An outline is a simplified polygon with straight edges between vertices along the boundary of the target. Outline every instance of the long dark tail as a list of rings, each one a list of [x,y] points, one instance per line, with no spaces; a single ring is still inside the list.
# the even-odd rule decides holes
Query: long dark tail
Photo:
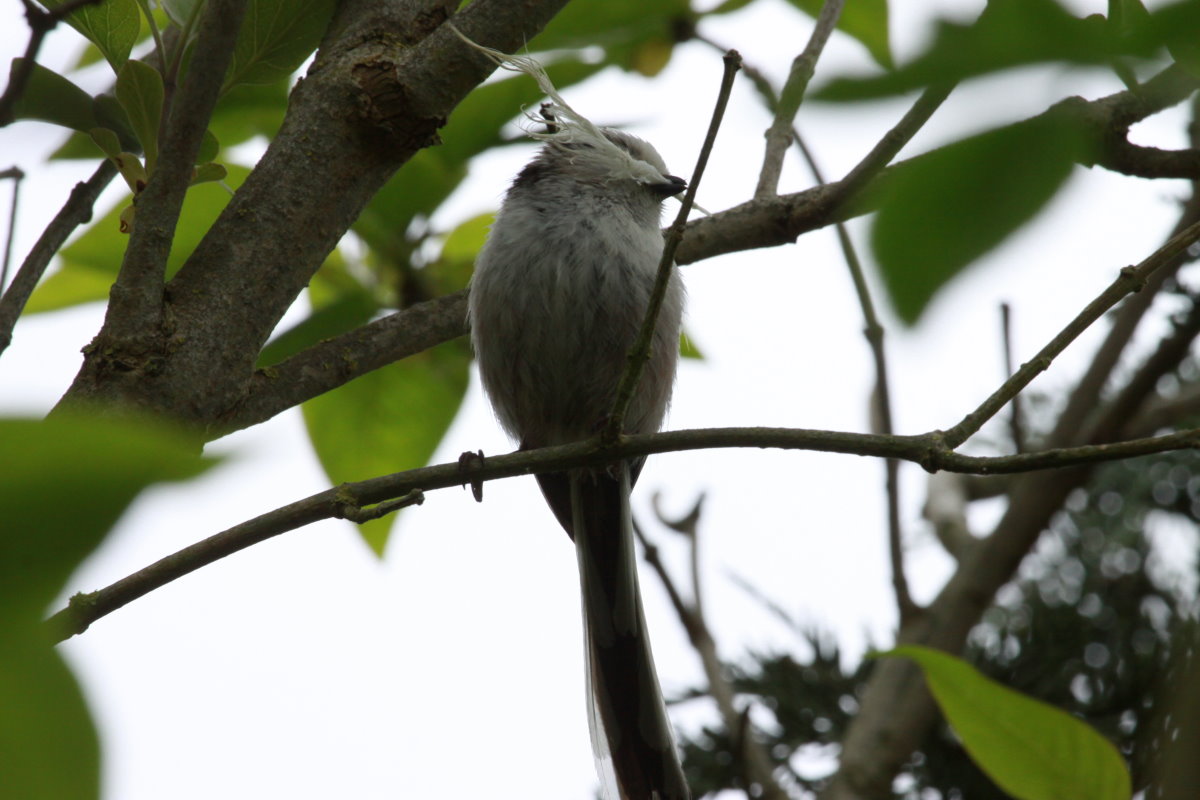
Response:
[[[655,670],[639,591],[629,499],[631,483],[629,464],[623,464],[612,471],[574,471],[570,477],[571,529],[576,546],[581,580],[590,689],[593,702],[593,737],[596,748],[606,744],[620,800],[689,800],[689,796]],[[597,757],[603,764],[604,756],[598,750]]]

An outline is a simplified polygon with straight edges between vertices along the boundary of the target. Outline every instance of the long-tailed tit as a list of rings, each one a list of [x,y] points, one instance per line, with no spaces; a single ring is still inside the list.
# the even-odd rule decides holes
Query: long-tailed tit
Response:
[[[622,132],[590,127],[590,135],[549,139],[540,152],[515,178],[477,262],[468,300],[472,338],[485,389],[504,428],[526,449],[579,441],[596,434],[607,420],[632,346],[645,314],[663,248],[660,220],[662,200],[685,189],[685,180],[669,175],[660,156],[650,144]],[[685,800],[689,797],[655,671],[638,586],[628,493],[644,462],[637,459],[600,467],[537,476],[547,502],[577,548],[583,600],[593,741],[602,775],[610,769],[620,800]],[[673,273],[655,330],[651,353],[624,422],[627,434],[659,430],[671,396],[678,355],[684,289]]]

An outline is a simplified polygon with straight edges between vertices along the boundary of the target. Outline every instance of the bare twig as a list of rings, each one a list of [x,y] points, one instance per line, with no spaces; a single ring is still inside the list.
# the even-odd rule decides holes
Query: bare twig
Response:
[[[860,260],[845,225],[839,222],[835,228],[841,250],[850,274],[864,319],[864,335],[870,347],[875,371],[875,386],[872,395],[873,418],[877,415],[878,429],[873,432],[889,435],[894,434],[894,427],[890,386],[884,341],[886,332],[878,319]],[[885,462],[885,485],[887,506],[889,557],[891,562],[893,587],[899,615],[902,623],[918,611],[908,586],[904,563],[903,532],[900,515],[900,503],[898,473],[899,461],[888,458]],[[818,183],[824,183],[825,179],[813,155],[802,138],[797,134],[794,140]]]
[[[1102,343],[1097,349],[1087,369],[1072,391],[1060,416],[1056,428],[1050,435],[1047,443],[1051,446],[1061,446],[1086,441],[1079,438],[1080,428],[1076,421],[1084,417],[1097,406],[1102,391],[1139,324],[1163,286],[1187,261],[1186,252],[1182,252],[1170,262],[1150,276],[1145,289],[1126,299],[1114,314],[1111,326]],[[1171,233],[1172,239],[1200,220],[1200,186],[1193,182],[1193,191]],[[1200,126],[1194,123],[1189,130],[1192,146],[1200,146]],[[1192,103],[1193,121],[1200,117],[1200,95]]]
[[[102,0],[68,0],[52,10],[42,10],[30,0],[22,0],[28,25],[30,29],[30,36],[23,58],[13,71],[9,83],[0,99],[0,127],[8,126],[14,119],[16,104],[25,91],[32,74],[35,61],[45,37],[63,18],[82,7],[100,2]]]
[[[12,248],[15,232],[17,213],[19,204],[20,186],[25,174],[19,167],[14,166],[0,173],[0,178],[13,180],[13,189],[7,230],[5,240],[3,262],[0,266],[0,293],[2,293],[7,283],[10,267]]]
[[[75,228],[91,220],[95,200],[118,172],[109,159],[104,159],[87,181],[76,185],[62,208],[43,232],[18,270],[11,284],[0,298],[0,353],[11,343],[13,329],[29,298],[53,257]]]
[[[794,59],[787,79],[781,92],[773,123],[767,131],[764,159],[755,193],[755,197],[767,197],[776,194],[780,177],[784,155],[792,139],[794,121],[821,54],[840,17],[844,0],[824,0],[813,31],[803,52]]]
[[[1004,374],[1007,380],[1013,373],[1013,349],[1011,323],[1011,306],[1006,302],[1002,302],[1000,307],[1004,366]],[[1010,416],[1010,434],[1015,452],[1020,453],[1024,451],[1025,436],[1021,408],[1021,399],[1019,395],[1012,398]]]
[[[634,529],[643,547],[645,560],[657,574],[667,593],[686,633],[702,664],[709,686],[708,694],[713,698],[743,770],[748,797],[750,784],[757,784],[761,789],[760,797],[770,800],[787,800],[787,794],[774,778],[770,759],[752,733],[747,715],[736,707],[734,689],[727,677],[710,630],[700,610],[699,586],[694,577],[694,600],[691,606],[686,602],[660,557],[657,548],[648,538],[638,524]],[[692,513],[684,518],[689,523],[684,532],[688,536],[694,559],[698,544],[698,525],[701,497]],[[679,530],[673,523],[666,523],[670,527]]]
[[[724,71],[712,119],[678,215],[667,233],[655,283],[639,334],[627,357],[627,367],[617,388],[615,402],[603,435],[607,441],[613,441],[621,435],[625,414],[632,399],[645,364],[649,358],[658,316],[675,264],[675,252],[683,236],[688,216],[714,144],[730,95],[734,78],[741,64],[741,56],[735,51],[730,49],[723,58]]]
[[[1084,309],[1031,360],[1022,365],[1020,369],[974,411],[944,434],[947,448],[954,449],[964,442],[1041,372],[1048,368],[1053,359],[1080,334],[1129,293],[1143,289],[1147,280],[1156,270],[1171,262],[1185,252],[1189,246],[1200,238],[1200,223],[1196,223],[1179,233],[1136,267],[1123,268],[1117,279]]]

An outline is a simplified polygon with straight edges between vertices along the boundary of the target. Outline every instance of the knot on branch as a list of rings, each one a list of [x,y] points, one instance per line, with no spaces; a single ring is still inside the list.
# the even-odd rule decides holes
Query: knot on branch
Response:
[[[396,63],[387,57],[375,56],[358,63],[351,69],[352,78],[360,91],[361,117],[375,130],[386,135],[388,147],[413,150],[440,143],[436,130],[446,123],[444,117],[421,117],[415,113],[408,91],[400,80]]]

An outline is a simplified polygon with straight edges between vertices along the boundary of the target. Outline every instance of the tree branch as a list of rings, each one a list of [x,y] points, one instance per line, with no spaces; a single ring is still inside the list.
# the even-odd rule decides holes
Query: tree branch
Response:
[[[168,134],[160,144],[160,156],[144,190],[135,198],[138,212],[118,275],[112,288],[104,324],[96,343],[106,349],[117,343],[141,360],[153,363],[161,360],[165,267],[203,133],[217,101],[245,11],[247,0],[210,0],[203,10],[190,66],[165,129]]]
[[[342,0],[308,75],[292,93],[283,125],[261,160],[167,287],[163,349],[168,358],[149,359],[120,345],[91,349],[64,402],[92,400],[108,405],[137,405],[177,418],[205,432],[244,398],[261,345],[370,198],[414,152],[431,143],[450,110],[494,68],[439,26],[457,4],[446,0],[400,0],[390,3]],[[478,0],[456,16],[456,23],[469,37],[505,49],[516,49],[558,11],[566,0]]]
[[[667,233],[654,284],[638,335],[627,356],[627,364],[617,388],[613,407],[603,434],[606,440],[613,441],[622,434],[625,414],[631,402],[653,345],[659,313],[671,278],[675,270],[675,252],[683,237],[685,226],[723,118],[736,74],[741,64],[740,54],[730,49],[723,58],[724,70],[710,124],[677,216]]]
[[[13,71],[9,83],[0,99],[0,127],[5,127],[14,121],[16,104],[24,93],[31,77],[35,61],[45,37],[61,20],[74,11],[85,6],[100,2],[103,0],[67,0],[52,10],[41,10],[30,0],[22,0],[28,25],[30,29],[30,37],[22,60]]]
[[[743,715],[736,707],[734,690],[727,677],[714,640],[703,614],[697,572],[693,569],[693,603],[689,605],[676,586],[660,557],[657,548],[635,522],[634,529],[643,547],[644,557],[658,576],[672,603],[691,644],[699,657],[709,685],[709,691],[742,764],[748,797],[750,784],[757,784],[762,790],[757,796],[771,800],[787,800],[787,795],[774,778],[771,761],[761,744],[753,735]],[[698,550],[698,523],[702,495],[692,511],[681,523],[669,523],[660,516],[661,521],[688,537],[694,563]]]
[[[524,451],[468,462],[456,462],[421,468],[337,486],[254,518],[176,553],[101,591],[83,596],[72,609],[54,615],[53,624],[61,637],[84,631],[91,622],[167,583],[226,556],[274,536],[323,519],[347,517],[347,507],[361,508],[432,490],[530,474],[599,466],[634,457],[666,452],[737,447],[793,449],[896,458],[917,463],[927,469],[984,474],[1031,471],[1097,463],[1170,450],[1200,448],[1200,429],[1120,443],[1053,450],[1012,456],[990,457],[966,456],[943,449],[940,431],[917,436],[895,436],[798,429],[758,428],[724,428],[691,430],[625,436],[612,445],[596,439],[567,445]]]
[[[0,298],[0,354],[11,344],[13,329],[29,298],[53,257],[76,227],[91,220],[94,204],[102,191],[118,173],[110,160],[104,159],[91,177],[73,188],[65,204],[43,232],[23,262],[12,282]]]
[[[1127,294],[1143,289],[1152,274],[1182,255],[1191,244],[1200,239],[1200,223],[1195,223],[1171,239],[1137,266],[1124,268],[1110,286],[1090,303],[1031,360],[1022,365],[1020,369],[975,410],[943,435],[948,449],[956,448],[976,432],[1011,399],[1052,363],[1053,359],[1077,337]]]
[[[792,139],[794,121],[820,56],[842,13],[843,0],[824,0],[813,31],[805,48],[794,60],[779,99],[773,121],[767,132],[764,158],[755,194],[757,198],[769,197],[776,194],[780,177],[784,155]]]
[[[3,260],[0,266],[0,294],[7,284],[10,269],[13,241],[15,237],[15,231],[20,195],[20,185],[26,174],[16,165],[0,172],[0,178],[14,181],[9,215],[3,250]]]

